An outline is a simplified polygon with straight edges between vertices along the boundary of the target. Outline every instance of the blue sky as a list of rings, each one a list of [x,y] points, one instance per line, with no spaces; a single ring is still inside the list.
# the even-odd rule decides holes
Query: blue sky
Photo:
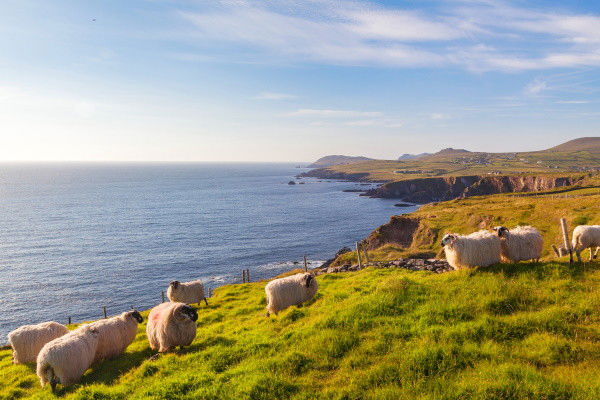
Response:
[[[518,151],[545,148],[579,136],[600,136],[600,1],[544,1],[448,0],[444,1],[288,0],[259,1],[247,0],[114,0],[90,1],[2,0],[0,12],[0,160],[310,161],[326,154],[363,155],[380,158],[395,158],[404,153],[432,152],[448,146],[485,151]]]

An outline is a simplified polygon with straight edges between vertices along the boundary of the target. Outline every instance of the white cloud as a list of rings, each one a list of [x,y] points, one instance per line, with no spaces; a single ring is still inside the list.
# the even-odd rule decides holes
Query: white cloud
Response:
[[[542,92],[548,89],[548,85],[547,82],[542,80],[536,79],[527,85],[524,89],[525,94],[530,95],[534,95],[532,96],[538,95]]]
[[[308,117],[341,118],[371,117],[379,117],[383,115],[383,112],[373,111],[366,111],[344,110],[322,109],[299,109],[297,110],[286,114],[286,116],[297,117],[307,116]]]
[[[588,104],[589,102],[590,101],[580,100],[562,100],[560,101],[556,101],[557,104]]]
[[[241,54],[252,54],[260,60],[322,63],[340,65],[368,65],[402,67],[426,66],[430,67],[456,65],[475,71],[501,70],[514,71],[587,66],[600,66],[600,15],[579,14],[540,8],[535,10],[502,1],[463,1],[450,7],[443,0],[420,12],[399,7],[386,7],[364,0],[314,0],[306,2],[283,0],[276,2],[265,2],[261,0],[238,0],[200,3],[197,9],[180,12],[181,16],[193,25],[192,37],[203,43],[231,44],[245,47]]]
[[[296,98],[297,96],[289,94],[284,93],[272,92],[262,92],[257,95],[253,97],[253,99],[264,100],[283,100]]]
[[[345,126],[358,127],[374,127],[395,128],[399,128],[403,126],[402,122],[395,120],[383,118],[384,119],[372,119],[354,120],[348,121],[344,123]]]
[[[448,119],[451,117],[447,114],[439,113],[433,113],[429,115],[432,120],[439,120]]]

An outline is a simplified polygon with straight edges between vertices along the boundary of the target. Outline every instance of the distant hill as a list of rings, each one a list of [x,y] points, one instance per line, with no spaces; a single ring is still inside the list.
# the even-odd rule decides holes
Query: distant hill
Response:
[[[546,150],[546,152],[566,152],[587,151],[591,153],[600,153],[600,137],[584,137],[576,139],[564,143]]]
[[[431,155],[431,153],[430,153],[410,154],[406,153],[404,154],[398,158],[399,161],[406,160],[410,160],[417,159],[421,157]]]
[[[308,168],[323,168],[336,165],[344,165],[351,164],[363,161],[370,161],[374,159],[366,157],[360,156],[356,156],[334,155],[329,155],[321,158],[316,161],[308,166]]]

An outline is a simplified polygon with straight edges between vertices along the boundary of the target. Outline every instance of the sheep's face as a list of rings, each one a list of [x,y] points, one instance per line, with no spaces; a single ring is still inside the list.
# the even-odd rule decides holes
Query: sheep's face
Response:
[[[456,236],[452,234],[446,234],[443,238],[441,242],[441,246],[443,247],[448,246],[452,246],[456,240]]]
[[[179,287],[180,283],[179,281],[172,281],[171,283],[170,281],[170,285],[173,289],[177,289]]]
[[[143,321],[143,319],[141,315],[137,310],[134,310],[130,312],[130,316],[135,319],[138,323],[142,323]]]
[[[504,237],[504,238],[508,236],[509,231],[506,227],[500,226],[493,228],[499,237]]]
[[[198,317],[197,311],[192,307],[188,305],[183,305],[178,311],[178,316],[181,321],[186,321],[190,320],[194,322],[197,321]]]
[[[310,274],[306,274],[303,278],[305,287],[308,288],[310,288],[311,285],[314,280],[314,277]]]

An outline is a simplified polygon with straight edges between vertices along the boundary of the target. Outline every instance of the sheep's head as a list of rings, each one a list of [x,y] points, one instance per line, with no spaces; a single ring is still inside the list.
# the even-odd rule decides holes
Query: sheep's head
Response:
[[[170,285],[173,289],[177,289],[179,287],[180,283],[180,282],[176,280],[177,281],[172,281],[171,280]]]
[[[176,315],[179,321],[186,321],[190,320],[194,322],[197,321],[198,317],[197,311],[192,307],[188,305],[183,305],[176,311]]]
[[[305,287],[308,288],[310,287],[312,282],[313,282],[314,278],[312,274],[305,274],[303,278]]]
[[[509,232],[508,228],[502,226],[498,226],[493,228],[499,237],[507,237]]]
[[[140,313],[136,310],[131,310],[133,311],[128,312],[128,316],[129,316],[135,319],[138,323],[142,323],[143,321],[143,319]]]
[[[450,246],[456,241],[457,237],[456,235],[452,234],[447,234],[442,238],[441,245],[443,247],[444,247],[448,245]]]

